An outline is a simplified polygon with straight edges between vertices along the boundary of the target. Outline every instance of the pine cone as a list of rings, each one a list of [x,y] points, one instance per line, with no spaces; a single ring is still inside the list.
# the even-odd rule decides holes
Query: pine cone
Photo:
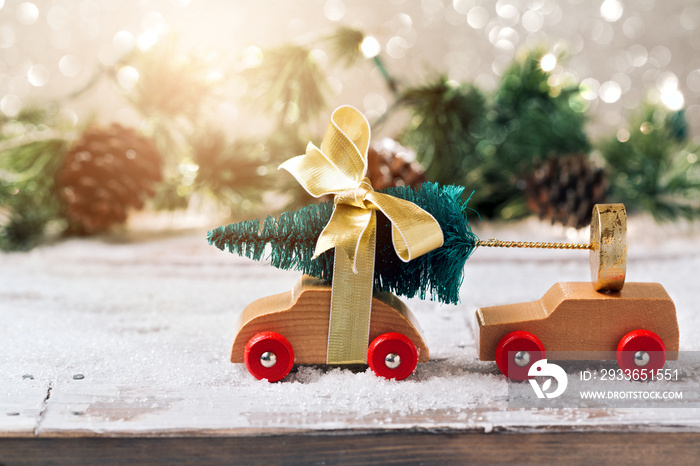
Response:
[[[526,186],[525,190],[529,209],[541,219],[547,219],[553,223],[558,223],[568,227],[581,228],[590,225],[591,212],[595,204],[605,202],[608,189],[608,181],[603,170],[593,165],[584,153],[564,156],[555,156],[548,159],[544,165],[540,162],[536,162],[533,173],[526,181]]]
[[[66,215],[73,222],[72,229],[78,233],[94,233],[107,230],[110,226],[125,222],[128,208],[141,208],[145,198],[154,196],[153,183],[161,180],[161,155],[151,140],[140,135],[134,130],[117,124],[113,124],[107,128],[95,127],[88,129],[68,152],[56,176],[56,184],[60,196],[64,202]]]
[[[404,186],[410,186],[414,187],[426,181],[423,169],[419,163],[415,161],[415,153],[400,145],[392,139],[386,138],[371,145],[368,151],[368,165],[367,176],[370,180],[374,189],[379,190],[389,187]]]

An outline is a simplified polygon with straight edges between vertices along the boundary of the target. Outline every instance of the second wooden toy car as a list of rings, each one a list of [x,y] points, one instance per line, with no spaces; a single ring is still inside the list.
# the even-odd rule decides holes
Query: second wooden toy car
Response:
[[[513,380],[529,379],[529,369],[537,361],[546,358],[546,352],[557,352],[557,359],[616,359],[620,368],[625,372],[641,374],[641,378],[647,378],[663,367],[666,359],[677,359],[679,332],[674,303],[659,283],[625,283],[626,269],[626,213],[623,204],[595,205],[591,227],[591,283],[557,283],[538,301],[482,308],[476,311],[474,329],[479,360],[495,361],[500,371]]]
[[[620,368],[626,371],[655,371],[662,368],[667,358],[676,360],[679,343],[679,332],[674,304],[662,286],[656,283],[627,283],[621,291],[597,292],[588,282],[574,283],[555,283],[538,301],[482,308],[476,311],[475,339],[479,360],[495,361],[501,372],[513,380],[527,379],[530,367],[537,361],[546,357],[546,352],[556,352],[556,359],[617,359]],[[647,372],[648,376],[655,372]]]

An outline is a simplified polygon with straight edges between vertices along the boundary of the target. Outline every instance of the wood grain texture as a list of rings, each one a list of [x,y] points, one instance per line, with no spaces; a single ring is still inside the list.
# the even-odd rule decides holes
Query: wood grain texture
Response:
[[[560,282],[551,287],[539,301],[482,308],[476,311],[476,334],[478,357],[482,360],[494,360],[496,346],[502,337],[515,330],[525,330],[539,338],[547,352],[563,352],[557,358],[564,359],[577,356],[571,352],[613,352],[624,335],[633,330],[646,329],[656,333],[665,343],[669,359],[676,359],[679,346],[679,331],[674,303],[659,283],[627,283],[621,291],[600,293],[594,290],[589,282]]]
[[[695,465],[700,455],[700,433],[585,433],[567,432],[513,435],[497,433],[487,434],[468,432],[390,432],[367,431],[327,434],[295,434],[289,435],[182,438],[110,438],[26,439],[12,438],[0,439],[0,465],[63,464],[199,464],[400,464],[404,465],[421,464],[617,464],[667,464],[671,457],[673,465]]]
[[[244,363],[244,346],[257,332],[272,331],[283,335],[291,343],[295,356],[295,364],[314,364],[325,363],[327,350],[331,292],[331,287],[316,279],[304,275],[291,291],[259,299],[246,307],[240,315],[231,354],[231,362],[236,363]],[[411,339],[419,351],[419,362],[427,362],[429,358],[429,351],[425,343],[417,320],[401,300],[388,293],[378,293],[373,296],[368,345],[376,337],[387,332],[399,332]]]

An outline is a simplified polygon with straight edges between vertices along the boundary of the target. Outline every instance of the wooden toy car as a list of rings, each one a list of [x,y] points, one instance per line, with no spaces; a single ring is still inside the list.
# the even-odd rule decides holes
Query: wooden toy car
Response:
[[[588,283],[557,283],[538,301],[482,308],[476,311],[475,337],[479,360],[496,361],[499,370],[514,381],[527,379],[530,366],[545,356],[546,352],[557,352],[557,359],[591,359],[585,355],[603,351],[617,359],[620,368],[626,371],[641,370],[655,371],[662,368],[666,359],[676,359],[679,343],[679,332],[674,304],[662,286],[656,283],[628,283],[619,291],[598,292]]]
[[[630,283],[625,285],[627,247],[627,230],[626,211],[623,204],[598,204],[594,206],[590,232],[590,251],[591,283],[556,283],[539,301],[483,308],[476,311],[474,328],[478,357],[482,360],[495,360],[500,371],[512,380],[527,380],[530,367],[537,361],[545,358],[545,351],[557,352],[557,359],[583,359],[600,358],[603,351],[614,357],[623,371],[642,371],[649,375],[662,368],[667,358],[677,359],[679,332],[674,304],[662,286],[655,283]]]
[[[251,374],[257,378],[272,382],[281,380],[289,373],[294,364],[326,364],[330,310],[331,287],[314,278],[303,276],[291,291],[262,298],[248,305],[241,313],[231,355],[232,363],[244,363]],[[416,319],[401,300],[389,293],[375,293],[372,302],[367,358],[367,363],[376,375],[386,378],[400,380],[412,374],[418,362],[428,362],[429,352]]]

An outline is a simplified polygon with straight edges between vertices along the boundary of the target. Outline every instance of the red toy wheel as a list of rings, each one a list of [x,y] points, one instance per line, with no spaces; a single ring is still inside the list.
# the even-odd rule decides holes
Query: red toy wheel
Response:
[[[275,332],[262,332],[257,334],[248,341],[244,350],[244,361],[247,368],[250,373],[259,380],[266,379],[270,382],[275,382],[284,378],[290,371],[294,363],[294,353],[291,345],[285,337]]]
[[[525,331],[519,330],[510,333],[504,336],[499,342],[496,348],[495,357],[498,368],[504,375],[515,381],[521,381],[531,378],[528,374],[530,367],[537,361],[545,358],[545,350],[543,345],[537,337],[530,333]]]
[[[624,371],[630,371],[630,375],[634,376],[634,370],[639,371],[640,379],[644,380],[649,377],[664,366],[666,358],[666,349],[662,339],[656,334],[648,330],[638,329],[627,333],[619,342],[616,355],[619,367]]]
[[[369,366],[376,375],[388,379],[403,380],[412,374],[416,367],[418,359],[418,353],[415,345],[409,338],[402,334],[395,332],[389,332],[381,335],[375,338],[370,345],[368,349],[367,361]]]

